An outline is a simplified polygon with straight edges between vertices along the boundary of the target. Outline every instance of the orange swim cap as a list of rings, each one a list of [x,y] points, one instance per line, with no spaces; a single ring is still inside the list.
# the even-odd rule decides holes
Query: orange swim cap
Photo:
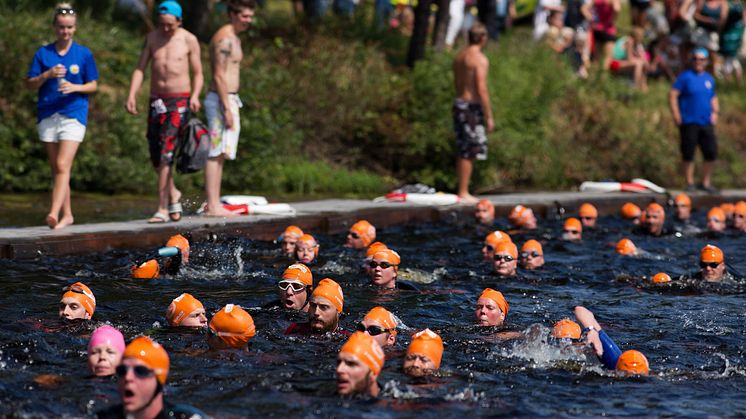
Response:
[[[374,260],[385,261],[393,265],[398,266],[401,261],[400,255],[392,249],[384,249],[378,251],[374,253],[371,259]]]
[[[726,218],[726,214],[721,207],[712,207],[708,212],[707,217],[708,219],[715,218],[721,221],[721,222],[725,222]]]
[[[232,304],[228,304],[214,315],[211,320],[209,326],[210,330],[214,334],[224,343],[232,348],[243,348],[255,334],[256,330],[253,319],[250,314],[237,305]]]
[[[633,255],[637,254],[637,249],[635,244],[629,239],[623,238],[617,242],[616,247],[616,252],[621,255]]]
[[[350,231],[357,233],[362,240],[364,245],[367,247],[369,245],[375,240],[376,236],[376,231],[375,227],[366,220],[361,220],[352,225]]]
[[[303,234],[303,235],[299,237],[296,243],[296,249],[299,243],[306,243],[310,245],[315,248],[315,255],[319,256],[318,255],[319,250],[319,246],[316,240],[312,235],[308,234]]]
[[[373,337],[363,332],[355,332],[350,337],[345,344],[341,347],[340,352],[350,354],[358,358],[363,363],[377,376],[383,367],[385,359],[385,355],[378,343],[376,343]]]
[[[486,236],[484,243],[485,245],[489,245],[494,248],[498,244],[502,242],[512,242],[511,237],[506,233],[502,231],[496,230]]]
[[[734,214],[739,215],[746,217],[746,201],[738,201],[735,205],[734,210]]]
[[[313,291],[312,296],[317,296],[325,298],[334,306],[339,314],[343,311],[344,297],[341,286],[336,282],[328,278],[326,278],[321,280]]]
[[[566,220],[564,224],[564,229],[573,229],[582,232],[582,223],[577,218],[571,217],[567,219]]]
[[[291,265],[283,272],[282,279],[292,281],[297,281],[307,286],[313,286],[313,279],[311,270],[305,265],[301,263],[297,263],[292,265]]]
[[[429,329],[425,329],[413,335],[412,340],[407,350],[407,354],[412,354],[414,353],[426,356],[436,365],[436,369],[440,367],[444,347],[442,339],[440,336]]]
[[[370,259],[377,251],[387,249],[386,245],[380,242],[374,242],[367,248],[366,253],[366,258]]]
[[[88,286],[80,282],[76,282],[65,289],[68,290],[63,294],[62,298],[72,297],[82,305],[91,318],[92,317],[96,307],[96,300],[94,295]]]
[[[283,239],[287,237],[291,237],[300,238],[304,233],[300,228],[294,225],[289,225],[284,231],[281,236],[280,235],[282,241]]]
[[[123,358],[132,358],[141,360],[147,366],[154,371],[156,377],[161,385],[165,385],[169,371],[170,362],[168,354],[164,348],[159,344],[146,336],[141,336],[136,338],[127,345],[123,354]]]
[[[664,283],[671,282],[671,278],[667,273],[661,272],[659,273],[655,274],[652,279],[653,284],[654,283]]]
[[[197,309],[203,309],[204,307],[202,303],[190,294],[186,293],[182,293],[181,295],[173,299],[167,310],[166,319],[171,326],[179,326],[184,319]]]
[[[532,213],[532,210],[522,205],[516,205],[511,211],[508,217],[509,222],[514,226],[521,227],[525,224]]]
[[[637,218],[641,216],[642,210],[638,206],[631,202],[627,202],[622,206],[620,211],[622,218],[627,219],[633,219]]]
[[[190,245],[188,240],[182,234],[178,234],[170,237],[165,246],[168,247],[176,247],[180,250],[182,258],[182,263],[188,263],[190,252]]]
[[[648,214],[657,212],[665,216],[665,211],[663,207],[659,204],[655,202],[651,202],[646,208],[646,213],[649,213]]]
[[[537,241],[532,239],[527,241],[522,245],[521,252],[529,252],[536,251],[538,254],[543,256],[543,250],[542,245]]]
[[[733,216],[735,209],[735,205],[731,203],[724,203],[720,205],[720,206],[727,218],[731,218]]]
[[[158,263],[155,259],[151,259],[138,266],[136,265],[131,268],[131,274],[134,279],[153,279],[159,277],[160,268]]]
[[[616,369],[629,374],[638,375],[647,375],[649,372],[649,365],[645,356],[640,352],[636,350],[627,350],[621,354],[617,362]]]
[[[700,261],[703,262],[710,263],[714,262],[716,263],[720,263],[724,261],[724,254],[721,249],[713,245],[708,244],[701,249],[700,256]]]
[[[507,318],[508,313],[509,309],[509,305],[501,292],[495,290],[490,288],[485,288],[482,292],[479,297],[479,299],[483,298],[487,298],[493,300],[497,305],[505,316]]]
[[[515,259],[519,258],[518,257],[518,252],[517,247],[514,243],[510,242],[500,242],[495,247],[495,254],[502,252],[506,252]]]
[[[396,335],[397,333],[396,328],[398,323],[394,315],[383,307],[377,306],[372,309],[365,315],[364,320],[377,322],[379,324],[384,328],[390,330],[389,334]]]
[[[595,206],[589,203],[584,203],[580,206],[579,211],[579,215],[580,217],[584,217],[597,218],[598,216],[598,212]]]
[[[691,207],[692,205],[691,199],[687,194],[683,193],[679,193],[674,199],[675,203],[679,205],[682,205],[687,207]]]
[[[494,205],[490,200],[486,199],[480,199],[476,205],[476,208],[482,209],[486,209],[487,210],[494,215]]]
[[[580,325],[574,321],[566,318],[561,320],[557,321],[553,327],[551,334],[553,337],[562,339],[563,338],[575,339],[576,340],[581,338],[582,331]]]

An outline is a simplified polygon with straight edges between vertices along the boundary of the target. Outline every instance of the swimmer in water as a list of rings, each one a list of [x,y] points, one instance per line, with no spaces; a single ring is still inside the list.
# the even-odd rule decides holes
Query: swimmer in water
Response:
[[[624,238],[617,242],[616,247],[616,253],[620,255],[627,256],[635,256],[640,254],[640,252],[634,243],[630,239]]]
[[[361,250],[366,248],[376,240],[376,228],[366,220],[361,220],[352,225],[347,234],[345,247],[351,248],[357,250]]]
[[[483,246],[481,250],[483,257],[484,261],[491,263],[495,262],[494,261],[494,256],[495,248],[499,243],[504,242],[513,242],[508,234],[502,231],[496,230],[486,236]]]
[[[429,329],[426,329],[413,335],[412,339],[403,362],[403,369],[405,374],[412,377],[420,377],[434,374],[440,368],[444,347],[443,342],[440,336]]]
[[[661,236],[667,234],[666,230],[664,229],[665,219],[665,212],[663,207],[659,204],[655,202],[651,202],[646,208],[644,216],[643,231],[648,234],[654,236]]]
[[[336,332],[345,335],[350,334],[339,327],[340,316],[343,310],[344,298],[341,287],[334,281],[327,277],[319,282],[314,290],[309,302],[308,322],[304,323],[292,323],[283,334],[288,335],[296,334],[305,335],[318,335]]]
[[[92,334],[87,348],[88,358],[88,367],[90,372],[97,377],[114,376],[116,367],[120,364],[125,348],[125,342],[122,333],[112,326],[105,325],[96,329]]]
[[[527,240],[524,244],[519,255],[519,263],[522,268],[528,270],[535,270],[543,267],[545,263],[542,246],[537,240]]]
[[[581,340],[582,331],[581,327],[574,321],[570,319],[565,318],[565,319],[560,320],[555,323],[550,334],[553,337],[557,339],[568,339],[574,342]]]
[[[517,264],[518,253],[516,245],[511,242],[501,242],[495,248],[493,266],[493,270],[498,276],[505,277],[516,276]]]
[[[59,305],[59,318],[66,320],[90,320],[94,313],[96,306],[96,300],[94,295],[88,286],[80,282],[76,282],[68,287],[63,295]]]
[[[490,288],[485,288],[482,292],[477,301],[475,312],[476,323],[482,326],[499,326],[503,325],[509,310],[509,306],[502,293]]]
[[[372,259],[373,255],[380,250],[389,249],[386,245],[380,242],[373,242],[366,250],[366,256],[363,262],[363,267],[366,273],[370,276],[371,274],[371,269],[369,263]]]
[[[385,356],[383,350],[373,338],[364,332],[354,332],[340,350],[337,358],[336,377],[338,394],[345,396],[357,394],[364,394],[376,398],[381,390],[377,380],[385,361]]]
[[[733,218],[735,210],[735,206],[733,203],[725,202],[720,205],[720,207],[723,211],[725,213],[726,219],[726,226],[732,226]]]
[[[315,263],[317,259],[319,250],[319,245],[313,236],[309,234],[305,234],[297,240],[294,253],[296,261],[303,264],[308,265]]]
[[[362,321],[357,325],[357,332],[363,332],[369,335],[383,348],[393,346],[396,341],[398,323],[396,317],[389,311],[382,307],[373,307],[365,316]]]
[[[733,219],[733,229],[740,231],[746,231],[746,201],[740,201],[735,204]]]
[[[639,225],[641,221],[642,209],[641,211],[640,207],[631,202],[627,202],[622,206],[620,210],[620,214],[623,219],[628,220],[634,225]]]
[[[695,275],[695,279],[700,279],[709,282],[716,282],[729,281],[733,279],[731,274],[726,271],[723,251],[719,248],[713,245],[708,244],[700,250],[700,271]]]
[[[584,229],[592,229],[596,228],[596,225],[598,216],[598,212],[595,206],[589,203],[583,203],[579,208],[579,218],[582,224]]]
[[[208,330],[208,344],[210,348],[215,350],[224,349],[246,349],[250,339],[255,336],[256,332],[255,324],[251,315],[237,305],[231,304],[227,304],[218,312],[211,319]]]
[[[476,204],[475,209],[474,216],[477,223],[483,225],[493,225],[495,220],[495,209],[494,204],[490,201],[486,199],[482,199]]]
[[[182,293],[172,301],[167,309],[166,315],[166,319],[169,325],[173,327],[207,327],[208,324],[205,309],[202,303],[190,294],[186,293]]]
[[[508,216],[508,220],[514,228],[522,230],[535,230],[537,227],[537,220],[532,209],[521,205],[516,205],[511,211]]]
[[[133,279],[154,279],[159,278],[160,271],[160,267],[158,261],[154,259],[152,259],[138,265],[133,265],[131,268],[131,275]]]
[[[302,230],[298,227],[294,225],[289,225],[280,236],[279,240],[281,243],[281,248],[284,255],[290,257],[294,255],[296,243],[299,238],[304,234]]]
[[[376,252],[372,257],[369,263],[370,271],[370,279],[372,284],[383,288],[392,289],[396,288],[397,279],[399,266],[401,259],[398,253],[390,249],[384,249]]]
[[[707,223],[706,227],[708,232],[719,233],[725,231],[726,227],[726,216],[724,211],[719,207],[713,207],[708,211],[707,218]]]
[[[568,241],[580,241],[582,238],[582,223],[577,218],[571,217],[566,220],[563,227],[562,235],[562,239]]]
[[[179,254],[176,256],[166,258],[163,262],[164,270],[168,275],[176,275],[182,266],[188,264],[190,252],[190,244],[187,238],[180,234],[178,234],[169,238],[164,247],[175,247],[179,249]]]
[[[164,400],[164,389],[169,371],[170,363],[169,357],[164,347],[145,336],[141,336],[133,340],[125,349],[121,362],[116,368],[116,373],[121,404],[116,405],[97,413],[98,418],[108,419],[113,418],[188,418],[193,419],[208,418],[204,413],[192,407],[184,405],[172,405]]]
[[[288,310],[309,311],[309,297],[313,287],[313,279],[311,271],[307,266],[299,263],[290,266],[285,270],[282,276],[282,280],[278,282],[280,301],[280,307]]]
[[[674,214],[674,218],[678,221],[685,222],[691,219],[691,215],[692,205],[691,198],[687,194],[683,193],[679,193],[674,199],[675,209]]]
[[[579,323],[584,327],[583,332],[586,334],[586,342],[592,346],[598,358],[606,369],[619,371],[627,375],[647,375],[649,371],[649,366],[647,360],[642,353],[634,350],[628,350],[623,353],[610,337],[603,330],[591,311],[581,306],[575,307],[575,316]]]

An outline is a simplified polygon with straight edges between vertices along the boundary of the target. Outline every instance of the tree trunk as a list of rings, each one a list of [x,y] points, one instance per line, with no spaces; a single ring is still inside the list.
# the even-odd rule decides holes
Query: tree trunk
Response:
[[[414,27],[410,42],[407,60],[407,65],[412,68],[413,68],[416,62],[424,57],[427,40],[427,35],[429,27],[429,21],[431,0],[420,0],[415,8]]]
[[[438,6],[433,33],[432,43],[435,49],[439,51],[444,49],[445,45],[445,40],[449,19],[449,14],[450,0],[436,0]]]

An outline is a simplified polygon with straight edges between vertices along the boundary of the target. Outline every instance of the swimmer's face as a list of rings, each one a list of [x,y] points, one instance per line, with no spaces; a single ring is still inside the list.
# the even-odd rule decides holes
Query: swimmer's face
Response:
[[[537,228],[537,220],[532,210],[530,208],[525,211],[527,212],[524,218],[523,224],[522,227],[523,229],[532,230]]]
[[[597,220],[597,218],[595,217],[580,216],[579,218],[584,228],[595,228]]]
[[[414,377],[420,377],[430,375],[436,371],[437,367],[433,361],[426,355],[418,353],[407,353],[403,363],[403,370],[406,375]]]
[[[295,246],[295,257],[297,261],[305,264],[309,264],[314,261],[316,257],[316,253],[318,249],[318,245],[314,242],[297,242]]]
[[[198,308],[191,313],[181,322],[180,326],[191,327],[207,327],[208,325],[205,308]]]
[[[86,320],[91,318],[90,314],[86,311],[82,304],[76,299],[72,297],[65,297],[60,301],[59,310],[59,317],[66,320],[84,319]]]
[[[707,220],[707,227],[708,231],[715,232],[720,232],[724,231],[726,227],[725,220],[721,219],[718,217],[709,217]]]
[[[533,251],[524,251],[520,253],[519,258],[520,263],[521,267],[528,270],[532,270],[537,269],[542,267],[545,263],[543,255],[539,252],[531,250]]]
[[[512,276],[516,274],[517,264],[517,260],[512,257],[509,253],[504,251],[500,251],[495,253],[493,266],[494,272],[500,276]]]
[[[646,213],[645,224],[649,233],[654,235],[661,234],[665,218],[665,215],[659,211],[653,211]]]
[[[337,390],[338,394],[342,395],[359,394],[367,392],[371,382],[376,379],[369,367],[362,362],[354,355],[347,353],[339,353],[337,360],[336,376],[337,378]]]
[[[378,322],[373,320],[363,319],[360,323],[366,327],[365,333],[371,336],[376,343],[383,348],[383,347],[388,346],[393,346],[396,341],[396,335],[392,333],[388,332],[384,332],[372,335],[369,330],[373,325],[373,329],[387,330],[385,329],[387,328]]]
[[[700,262],[701,270],[701,275],[704,280],[710,282],[716,282],[720,281],[723,277],[725,273],[725,263],[721,262],[715,267],[710,266],[710,264],[704,264],[704,262]]]
[[[569,228],[564,228],[563,231],[562,235],[562,239],[568,241],[580,241],[582,238],[582,231],[579,230],[573,227]]]
[[[675,208],[675,217],[680,220],[688,220],[691,216],[691,207],[688,205],[684,203],[676,203]]]
[[[298,241],[298,237],[291,236],[287,236],[282,240],[281,246],[283,253],[287,256],[291,256],[294,254],[297,241]]]
[[[481,251],[483,256],[483,259],[487,262],[492,262],[494,257],[494,252],[495,250],[493,245],[486,243],[482,247]]]
[[[733,216],[733,227],[738,230],[746,230],[746,214],[736,213]]]
[[[487,206],[477,206],[474,214],[476,222],[480,224],[491,225],[494,221],[494,209]]]
[[[72,39],[76,31],[76,15],[63,14],[65,15],[60,14],[55,17],[54,28],[57,39],[61,41],[68,41]]]
[[[346,237],[346,242],[345,246],[357,250],[364,249],[366,246],[363,240],[357,232],[350,230]]]
[[[477,323],[481,326],[499,326],[503,324],[505,316],[497,305],[496,302],[488,298],[479,298],[475,310],[475,316]]]
[[[253,21],[255,13],[255,10],[250,8],[243,8],[238,11],[234,13],[233,12],[229,13],[230,20],[237,32],[242,32],[248,29]]]
[[[122,354],[115,347],[107,343],[102,343],[92,348],[88,356],[88,366],[91,373],[98,377],[109,376],[114,375],[116,367],[121,362]]]
[[[384,288],[393,289],[396,285],[396,280],[398,273],[398,267],[390,264],[387,261],[379,259],[374,259],[369,262],[371,281],[374,285]]]
[[[143,366],[147,368],[147,365],[141,360],[134,358],[126,358],[122,360],[121,365],[126,366],[127,370],[125,375],[118,378],[118,388],[125,414],[133,414],[140,411],[149,405],[154,397],[158,386],[158,382],[154,372],[147,377],[141,378],[136,375],[132,368],[138,366]]]
[[[174,35],[177,30],[181,25],[181,21],[174,16],[169,14],[161,14],[158,18],[158,30],[164,35],[169,37]]]
[[[282,307],[289,310],[301,310],[306,306],[309,290],[307,286],[298,282],[290,283],[286,283],[289,281],[281,281],[280,285],[278,288]],[[283,287],[287,287],[283,291]]]
[[[336,330],[338,323],[339,316],[334,306],[330,301],[323,297],[317,296],[312,296],[309,305],[309,316],[310,326],[312,330],[318,333],[330,332]]]

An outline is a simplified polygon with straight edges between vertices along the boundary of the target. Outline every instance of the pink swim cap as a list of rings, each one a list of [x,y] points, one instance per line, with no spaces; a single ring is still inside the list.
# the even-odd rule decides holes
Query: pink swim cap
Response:
[[[125,342],[122,333],[112,326],[105,325],[98,328],[92,333],[88,346],[88,353],[90,354],[93,348],[101,344],[108,344],[112,346],[121,353],[123,353],[125,349]]]

